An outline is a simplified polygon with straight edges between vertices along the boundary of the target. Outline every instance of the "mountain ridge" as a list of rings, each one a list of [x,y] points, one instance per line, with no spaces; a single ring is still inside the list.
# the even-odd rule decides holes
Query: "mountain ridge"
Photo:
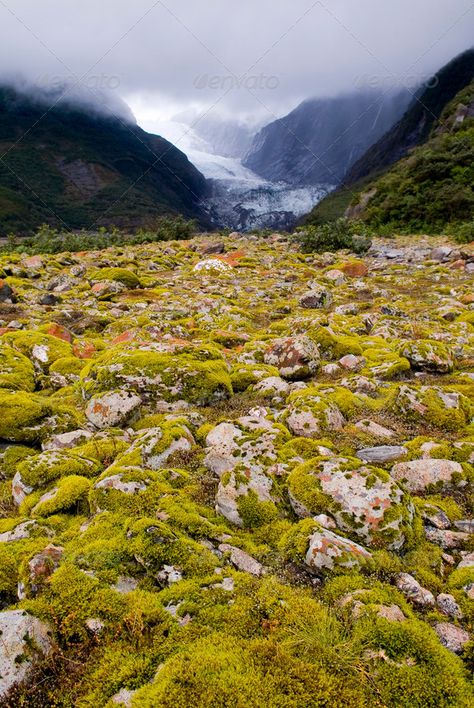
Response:
[[[138,126],[119,117],[93,114],[84,106],[59,104],[45,109],[45,103],[10,86],[0,86],[0,229],[4,233],[14,230],[19,233],[29,232],[43,223],[75,229],[112,225],[132,229],[151,226],[161,216],[174,214],[197,219],[203,226],[209,223],[200,203],[207,189],[205,178],[176,147],[163,138],[147,133]]]

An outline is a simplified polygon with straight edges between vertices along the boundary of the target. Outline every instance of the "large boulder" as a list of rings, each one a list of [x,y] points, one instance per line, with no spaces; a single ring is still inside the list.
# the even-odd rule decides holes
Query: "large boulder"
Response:
[[[323,513],[330,513],[335,520],[339,529],[369,545],[384,546],[393,549],[400,549],[404,544],[414,513],[411,501],[385,471],[368,465],[363,465],[361,461],[354,458],[315,458],[296,467],[289,475],[288,486],[290,501],[296,513],[301,517],[313,516]]]
[[[400,355],[409,361],[413,369],[437,373],[447,373],[453,370],[454,364],[454,358],[453,354],[446,345],[440,342],[432,340],[415,340],[405,342],[400,351]]]
[[[150,349],[126,349],[116,346],[98,357],[81,373],[84,392],[92,395],[117,389],[134,392],[151,400],[162,399],[169,401],[182,400],[200,405],[206,405],[229,397],[232,393],[231,381],[226,364],[222,359],[211,359],[203,361],[188,354],[174,355]]]
[[[424,459],[398,463],[393,466],[390,473],[393,479],[403,484],[408,491],[415,494],[423,493],[429,488],[435,488],[444,489],[464,484],[465,476],[463,468],[460,463],[449,460],[424,458]]]
[[[290,380],[302,380],[310,377],[318,371],[320,364],[320,355],[318,346],[308,337],[304,335],[283,338],[274,341],[264,354],[264,360],[266,364],[276,367],[283,378]]]
[[[21,610],[0,612],[0,699],[6,698],[10,690],[17,685],[27,680],[31,675],[35,662],[52,650],[51,630],[47,625],[36,618]]]

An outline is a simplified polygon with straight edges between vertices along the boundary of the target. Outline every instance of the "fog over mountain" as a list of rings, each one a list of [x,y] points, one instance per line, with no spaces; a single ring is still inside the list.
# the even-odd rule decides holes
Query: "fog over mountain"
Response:
[[[162,118],[190,108],[239,120],[257,116],[266,123],[284,115],[306,98],[332,96],[366,86],[379,87],[400,84],[413,88],[443,64],[472,43],[474,14],[470,0],[435,3],[430,0],[403,0],[388,4],[374,0],[317,2],[298,0],[288,3],[217,0],[157,2],[150,0],[104,0],[100,3],[85,0],[77,4],[50,0],[7,0],[0,4],[0,73],[22,75],[32,84],[59,86],[69,82],[78,83],[101,102],[101,91],[108,90],[128,100],[141,124],[142,118],[134,106],[143,105]]]
[[[434,5],[430,0],[405,0],[383,7],[374,0],[318,2],[295,0],[291,3],[203,0],[197,4],[187,0],[137,0],[132,4],[122,0],[84,1],[74,7],[59,1],[4,0],[0,1],[0,84],[12,86],[44,107],[46,115],[51,108],[78,106],[93,116],[110,118],[163,137],[184,153],[209,182],[206,207],[217,224],[240,229],[267,226],[272,228],[289,227],[337,184],[349,167],[395,122],[421,86],[436,83],[436,69],[471,44],[474,25],[474,9],[468,0],[458,0]],[[367,111],[367,96],[376,95],[380,104]],[[320,152],[328,169],[316,169]]]

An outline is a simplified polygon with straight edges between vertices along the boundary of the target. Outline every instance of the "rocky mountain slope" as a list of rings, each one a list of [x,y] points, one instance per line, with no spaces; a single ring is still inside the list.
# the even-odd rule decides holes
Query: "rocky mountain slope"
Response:
[[[257,135],[243,164],[265,178],[275,181],[283,181],[293,185],[338,184],[354,162],[396,122],[408,104],[411,95],[406,91],[390,92],[363,90],[338,97],[307,100],[302,103],[288,115],[265,126]]]
[[[55,101],[45,96],[31,98],[15,89],[0,86],[0,228],[2,235],[11,231],[22,233],[28,232],[43,223],[78,228],[105,225],[115,225],[130,228],[151,226],[162,214],[179,214],[208,223],[200,203],[206,188],[205,179],[180,151],[161,137],[149,134],[125,118],[105,116],[86,108],[61,103],[49,110]]]
[[[461,54],[439,70],[435,76],[429,81],[427,86],[420,90],[399,122],[395,125],[356,162],[344,177],[344,183],[350,185],[371,174],[386,169],[403,157],[414,147],[423,143],[428,139],[433,128],[438,122],[447,105],[455,98],[458,93],[466,88],[474,78],[474,48]]]
[[[372,188],[372,183],[389,170],[391,166],[417,147],[424,144],[432,137],[439,134],[438,128],[445,133],[461,127],[452,123],[452,119],[456,114],[459,105],[471,99],[465,94],[474,78],[474,48],[458,56],[440,70],[426,88],[413,101],[401,120],[392,128],[357,161],[344,177],[343,185],[317,205],[306,220],[317,223],[342,216],[358,192],[369,192]],[[439,153],[439,161],[435,158],[433,162],[439,162],[440,173],[434,163],[428,170],[415,168],[415,183],[443,182],[450,168],[455,169],[459,159],[459,168],[463,169],[463,161],[468,161],[472,158],[457,154],[457,150],[452,151],[446,144],[449,139],[429,143],[426,150]],[[419,163],[415,156],[412,161],[404,161],[400,167],[393,170],[393,179],[405,184],[406,168],[414,163]],[[452,154],[448,161],[443,154],[445,146]],[[424,204],[428,204],[437,197],[433,193]],[[415,228],[414,223],[407,224],[407,228]],[[465,218],[464,213],[460,213],[460,218]],[[418,151],[417,155],[422,156],[422,152]],[[470,180],[463,180],[467,185]],[[410,189],[412,194],[417,190]]]
[[[469,706],[473,705],[474,529],[474,347],[473,248],[412,238],[376,242],[362,262],[349,253],[306,255],[282,237],[215,237],[51,256],[2,254],[0,294],[0,514],[0,695],[5,705],[145,708],[150,706],[353,707]]]

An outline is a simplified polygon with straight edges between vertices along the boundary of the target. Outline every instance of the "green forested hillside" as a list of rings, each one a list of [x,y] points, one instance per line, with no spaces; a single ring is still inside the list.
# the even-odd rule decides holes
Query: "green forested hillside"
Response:
[[[336,219],[344,215],[361,217],[372,225],[407,231],[419,230],[434,231],[472,220],[474,200],[472,188],[473,180],[474,50],[470,50],[451,62],[438,73],[438,85],[421,94],[399,123],[361,158],[346,176],[342,185],[317,205],[304,221],[310,224],[319,224]]]
[[[179,214],[205,222],[199,203],[205,189],[205,179],[181,151],[163,138],[149,134],[127,121],[88,113],[84,110],[60,105],[48,111],[48,105],[34,101],[12,89],[3,87],[0,92],[0,233],[26,233],[43,223],[75,229],[111,224],[129,228],[152,225],[157,218],[165,214]]]

